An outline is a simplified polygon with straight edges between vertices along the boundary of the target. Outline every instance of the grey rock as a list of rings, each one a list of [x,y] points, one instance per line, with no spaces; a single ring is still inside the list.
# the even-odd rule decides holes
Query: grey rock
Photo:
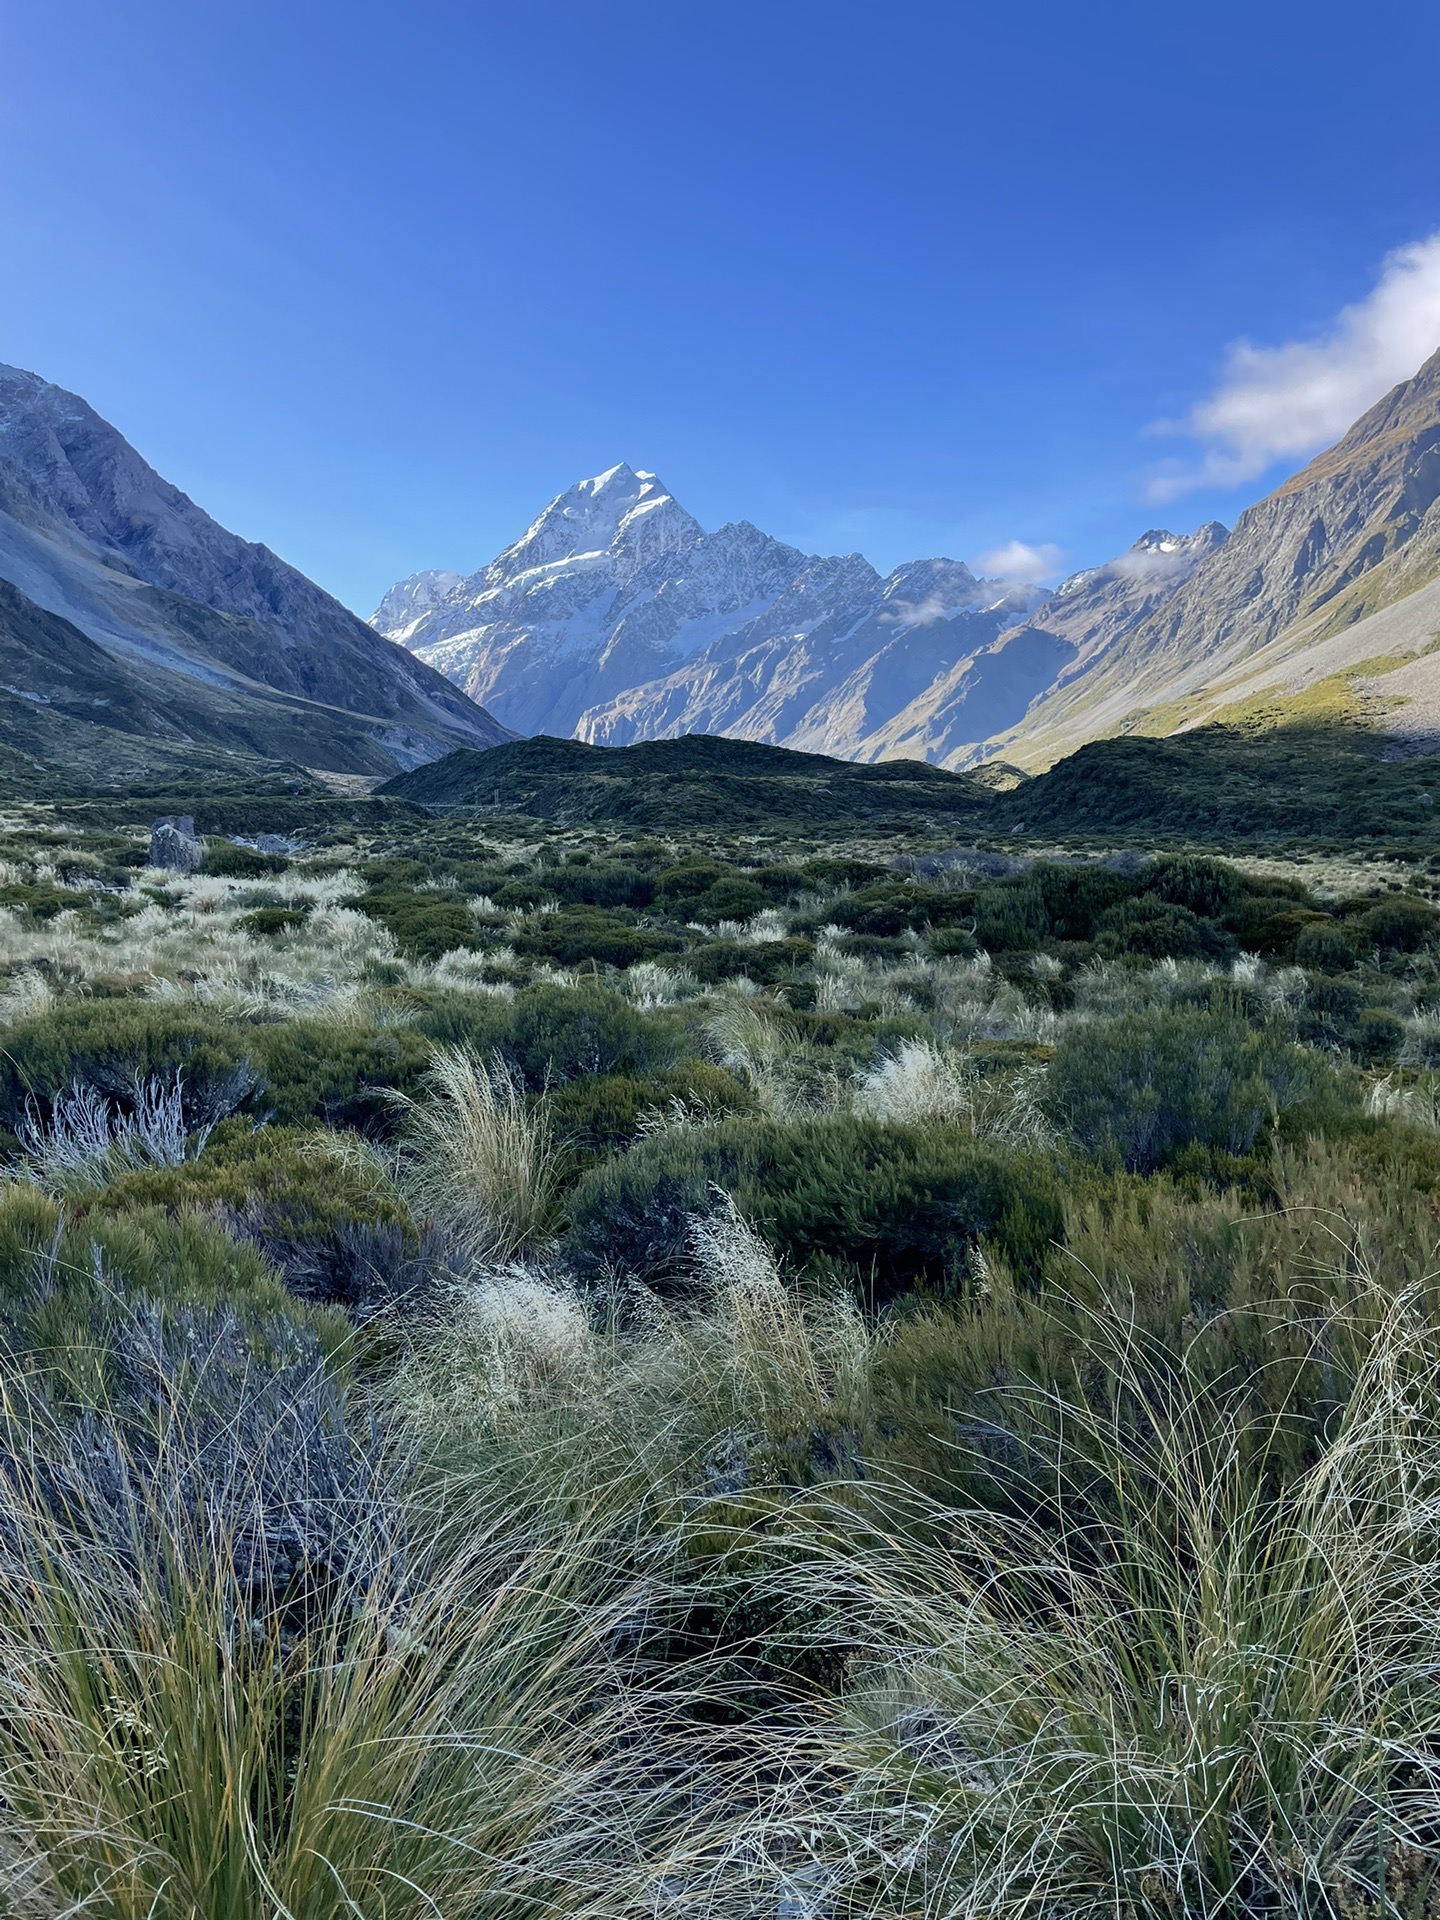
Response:
[[[188,874],[199,870],[205,848],[194,832],[193,816],[169,816],[156,820],[150,832],[149,865],[154,868]]]

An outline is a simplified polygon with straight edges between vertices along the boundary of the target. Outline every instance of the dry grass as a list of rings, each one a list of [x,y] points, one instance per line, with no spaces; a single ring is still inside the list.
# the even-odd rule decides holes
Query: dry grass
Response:
[[[543,1245],[557,1227],[561,1168],[544,1098],[529,1100],[516,1072],[497,1056],[486,1062],[465,1048],[438,1048],[421,1097],[395,1095],[406,1116],[406,1139],[401,1161],[401,1182],[417,1212],[447,1227],[474,1262],[500,1267]]]

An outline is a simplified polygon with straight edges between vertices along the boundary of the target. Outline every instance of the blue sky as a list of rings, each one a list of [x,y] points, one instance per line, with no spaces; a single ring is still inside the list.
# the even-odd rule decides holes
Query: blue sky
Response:
[[[245,7],[148,0],[0,0],[0,355],[79,391],[221,521],[272,546],[364,613],[399,574],[487,561],[563,486],[621,460],[654,469],[706,526],[742,516],[808,550],[861,550],[883,568],[931,552],[969,559],[1024,542],[1050,572],[1110,557],[1146,526],[1230,519],[1440,336],[1440,183],[1433,86],[1440,67],[1440,8],[1259,0],[1191,8],[809,0],[533,5],[249,0]]]

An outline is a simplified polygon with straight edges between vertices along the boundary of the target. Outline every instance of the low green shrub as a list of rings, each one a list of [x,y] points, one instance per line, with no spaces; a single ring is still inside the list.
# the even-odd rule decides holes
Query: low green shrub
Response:
[[[641,1013],[621,994],[597,981],[570,988],[537,983],[505,998],[458,994],[431,997],[414,1015],[415,1030],[438,1044],[466,1047],[482,1058],[497,1052],[522,1073],[531,1092],[586,1074],[632,1073],[646,1075],[667,1071],[683,1060],[700,1058],[703,1048],[689,1018],[673,1011]]]
[[[1339,973],[1353,970],[1368,949],[1369,943],[1360,928],[1339,924],[1329,919],[1313,921],[1301,928],[1295,939],[1294,954],[1297,964],[1326,973]]]
[[[588,963],[622,969],[643,960],[660,960],[679,951],[683,943],[676,935],[651,928],[638,928],[619,913],[595,907],[574,907],[528,919],[511,940],[516,952],[526,957],[547,960],[570,968]]]
[[[306,910],[299,907],[266,906],[242,916],[237,923],[238,929],[254,937],[275,937],[304,926],[307,916]]]
[[[1224,862],[1203,856],[1183,854],[1161,857],[1147,864],[1138,877],[1143,889],[1162,901],[1180,907],[1203,918],[1219,918],[1235,908],[1247,892],[1246,881],[1238,870]]]
[[[253,848],[227,842],[211,840],[205,845],[200,871],[207,875],[230,878],[251,879],[284,871],[288,864],[287,856],[263,853]]]
[[[1101,915],[1095,925],[1096,950],[1102,957],[1111,959],[1131,955],[1151,960],[1168,958],[1224,960],[1234,956],[1236,942],[1208,920],[1199,917],[1188,908],[1152,897],[1128,900]]]
[[[266,1083],[253,1104],[282,1125],[320,1124],[372,1132],[389,1132],[395,1123],[391,1091],[411,1087],[427,1068],[431,1051],[422,1034],[406,1026],[380,1029],[316,1020],[259,1024],[239,1030],[250,1058]]]
[[[254,1127],[234,1120],[222,1123],[198,1158],[181,1166],[129,1171],[114,1179],[88,1203],[90,1214],[111,1215],[145,1208],[243,1211],[252,1204],[263,1208],[268,1219],[294,1237],[326,1235],[343,1221],[411,1227],[409,1215],[397,1193],[314,1130],[293,1126]]]
[[[1191,1143],[1233,1154],[1248,1153],[1272,1113],[1305,1098],[1325,1069],[1279,1030],[1253,1027],[1224,1013],[1185,1009],[1132,1015],[1078,1026],[1063,1037],[1051,1065],[1044,1098],[1054,1119],[1070,1131],[1086,1151],[1136,1171],[1151,1171]]]
[[[186,1116],[193,1126],[228,1110],[237,1086],[235,1077],[247,1055],[251,1033],[205,1010],[130,999],[66,1002],[10,1026],[0,1056],[0,1123],[13,1132],[24,1117],[29,1100],[46,1110],[52,1098],[75,1083],[90,1084],[112,1098],[125,1099],[137,1077],[184,1075]]]
[[[792,1121],[737,1117],[712,1126],[668,1128],[584,1176],[571,1196],[569,1248],[582,1271],[628,1271],[661,1288],[684,1285],[690,1218],[711,1209],[715,1188],[728,1193],[763,1237],[792,1265],[843,1274],[876,1305],[918,1286],[937,1293],[961,1293],[967,1284],[972,1251],[983,1237],[1019,1275],[1034,1278],[1061,1229],[1060,1186],[1053,1168],[1039,1156],[984,1147],[956,1127],[887,1125],[846,1115]]]
[[[1440,927],[1440,912],[1426,903],[1405,895],[1394,895],[1379,902],[1360,915],[1356,924],[1364,936],[1381,948],[1402,953],[1415,952],[1434,938]]]
[[[685,965],[703,984],[716,984],[728,979],[747,978],[763,986],[772,986],[790,980],[814,958],[813,942],[803,938],[787,938],[779,941],[753,942],[724,939],[709,940],[688,950],[685,957]]]
[[[0,1193],[0,1327],[11,1364],[27,1360],[43,1366],[86,1399],[105,1387],[95,1376],[106,1329],[136,1301],[151,1300],[171,1306],[229,1307],[255,1322],[300,1312],[335,1351],[346,1337],[343,1322],[330,1315],[295,1308],[273,1268],[251,1247],[240,1245],[218,1225],[188,1210],[171,1213],[156,1205],[74,1218],[36,1189],[18,1185]]]
[[[643,1118],[671,1114],[677,1106],[698,1116],[717,1116],[753,1111],[757,1103],[753,1092],[726,1070],[698,1060],[651,1077],[632,1074],[589,1074],[558,1085],[549,1096],[551,1121],[559,1143],[584,1156],[612,1153],[632,1141]]]
[[[390,932],[401,952],[411,959],[433,961],[450,951],[480,948],[485,943],[481,931],[460,897],[438,893],[380,891],[367,893],[353,903]]]

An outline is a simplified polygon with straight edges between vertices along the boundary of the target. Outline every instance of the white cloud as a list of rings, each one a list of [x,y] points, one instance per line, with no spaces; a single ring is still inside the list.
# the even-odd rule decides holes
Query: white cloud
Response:
[[[901,600],[894,602],[892,610],[881,613],[878,617],[880,624],[904,625],[908,627],[927,626],[946,618],[954,609],[949,608],[943,598],[937,594],[932,594],[917,602]]]
[[[1063,549],[1051,543],[1030,544],[1019,540],[1012,540],[980,555],[975,563],[981,574],[1024,584],[1037,584],[1053,577],[1059,570],[1064,558]]]
[[[1341,437],[1348,427],[1395,384],[1412,376],[1440,344],[1440,236],[1440,232],[1390,253],[1371,294],[1340,311],[1328,332],[1319,338],[1263,348],[1243,340],[1232,346],[1220,384],[1180,423],[1160,423],[1156,431],[1187,433],[1205,449],[1197,465],[1165,467],[1151,478],[1149,498],[1164,501],[1203,484],[1233,485],[1255,478],[1278,459],[1308,455]]]

